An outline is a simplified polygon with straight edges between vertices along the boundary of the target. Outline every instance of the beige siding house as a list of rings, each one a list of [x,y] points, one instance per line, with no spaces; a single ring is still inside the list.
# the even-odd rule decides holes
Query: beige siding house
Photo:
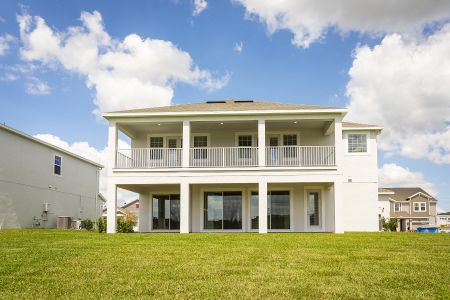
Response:
[[[62,216],[78,219],[90,218],[92,220],[96,219],[101,213],[101,207],[103,203],[99,198],[99,172],[102,166],[75,154],[50,144],[5,125],[0,125],[0,228],[55,228],[57,224],[57,217]]]
[[[383,203],[388,203],[388,214],[390,218],[395,218],[399,220],[399,231],[411,231],[415,230],[419,227],[426,226],[436,226],[437,220],[436,218],[437,214],[436,206],[437,200],[421,188],[416,187],[414,188],[387,188],[379,189],[379,202],[381,207]]]

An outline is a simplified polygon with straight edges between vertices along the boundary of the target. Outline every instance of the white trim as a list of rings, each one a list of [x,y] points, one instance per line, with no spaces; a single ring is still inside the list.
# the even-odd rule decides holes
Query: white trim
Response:
[[[304,189],[304,227],[306,232],[325,232],[326,225],[325,222],[326,218],[325,211],[324,194],[324,190],[323,186],[305,186]],[[308,196],[309,192],[318,192],[319,194],[319,209],[320,213],[319,218],[319,225],[315,226],[313,226],[309,225],[308,218]]]
[[[394,213],[398,212],[402,212],[402,203],[400,202],[394,202]],[[399,210],[396,210],[396,204],[399,204],[400,205]]]
[[[52,171],[53,175],[58,177],[62,177],[62,173],[63,159],[62,155],[54,153],[53,156]],[[60,174],[56,174],[55,172],[55,168],[56,164],[55,163],[55,158],[58,156],[59,157],[61,162],[60,165]]]
[[[4,129],[4,130],[24,138],[42,145],[68,155],[72,157],[80,160],[95,166],[99,168],[104,168],[104,166],[88,159],[66,150],[44,141],[27,134],[8,126],[3,124],[0,124],[0,129]]]
[[[165,112],[113,112],[103,113],[102,116],[106,118],[129,117],[144,117],[157,116],[161,117],[168,116],[191,116],[214,115],[262,115],[285,114],[325,114],[329,113],[334,114],[345,114],[349,111],[346,109],[341,108],[337,109],[310,109],[288,110],[258,110],[236,111],[207,111]]]
[[[361,130],[368,131],[379,131],[383,130],[384,127],[363,127],[365,126],[357,127],[346,127],[342,126],[342,131],[357,131]]]
[[[437,201],[433,198],[433,197],[429,195],[422,192],[418,192],[408,197],[407,199],[411,199],[419,195],[422,195],[427,198],[431,200]]]

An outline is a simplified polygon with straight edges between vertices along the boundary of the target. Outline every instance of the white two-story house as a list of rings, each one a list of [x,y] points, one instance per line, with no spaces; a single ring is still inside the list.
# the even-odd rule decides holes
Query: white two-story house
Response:
[[[117,187],[139,193],[139,232],[171,231],[184,233],[195,232],[315,232],[378,231],[377,137],[382,127],[342,122],[347,110],[341,108],[293,104],[235,100],[226,100],[104,113],[104,117],[109,121],[109,159],[110,163],[107,202],[107,231],[114,234],[116,225]],[[117,149],[119,130],[131,139],[131,149]]]

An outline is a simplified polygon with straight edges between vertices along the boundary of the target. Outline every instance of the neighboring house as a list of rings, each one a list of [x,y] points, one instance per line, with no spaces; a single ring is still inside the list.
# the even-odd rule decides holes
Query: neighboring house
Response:
[[[378,231],[377,196],[378,183],[377,168],[377,136],[383,128],[376,126],[342,122],[348,110],[340,108],[294,104],[233,100],[226,100],[104,113],[104,117],[109,121],[109,159],[107,204],[108,208],[108,233],[115,232],[117,197],[117,187],[139,193],[139,230],[143,232],[157,231],[202,232],[315,232]],[[119,130],[131,139],[131,149],[117,149]]]
[[[380,232],[383,228],[382,227],[382,221],[383,217],[386,220],[390,219],[391,207],[391,201],[393,201],[389,198],[395,193],[392,191],[387,189],[379,188],[378,191],[378,214],[380,222],[379,226]]]
[[[98,199],[99,177],[99,171],[103,166],[65,150],[28,135],[5,125],[0,125],[0,228],[56,228],[58,216],[67,216],[80,219],[89,218],[93,220],[97,218],[101,212],[102,201]]]
[[[437,225],[441,227],[450,227],[450,210],[449,212],[439,213],[437,215]]]
[[[387,209],[389,218],[386,213],[381,215],[387,219],[391,218],[395,218],[399,220],[398,231],[411,231],[415,230],[419,227],[428,226],[436,226],[436,208],[437,200],[421,188],[417,187],[412,188],[379,188],[379,206]],[[389,207],[387,208],[387,203],[389,203]]]
[[[139,214],[139,199],[137,199],[125,204],[121,207],[118,207],[116,216],[119,217],[124,216],[129,213],[133,214],[136,216],[140,215]],[[103,211],[102,216],[105,217],[107,216],[107,208],[104,208]]]

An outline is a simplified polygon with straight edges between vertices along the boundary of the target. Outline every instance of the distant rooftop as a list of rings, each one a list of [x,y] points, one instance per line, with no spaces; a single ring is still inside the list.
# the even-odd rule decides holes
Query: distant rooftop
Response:
[[[380,191],[382,191],[386,192],[390,191],[394,193],[394,194],[389,197],[397,201],[405,201],[409,200],[410,197],[418,193],[421,193],[433,199],[433,200],[437,200],[436,199],[420,187],[405,187],[403,188],[379,188],[379,193],[384,193]]]

